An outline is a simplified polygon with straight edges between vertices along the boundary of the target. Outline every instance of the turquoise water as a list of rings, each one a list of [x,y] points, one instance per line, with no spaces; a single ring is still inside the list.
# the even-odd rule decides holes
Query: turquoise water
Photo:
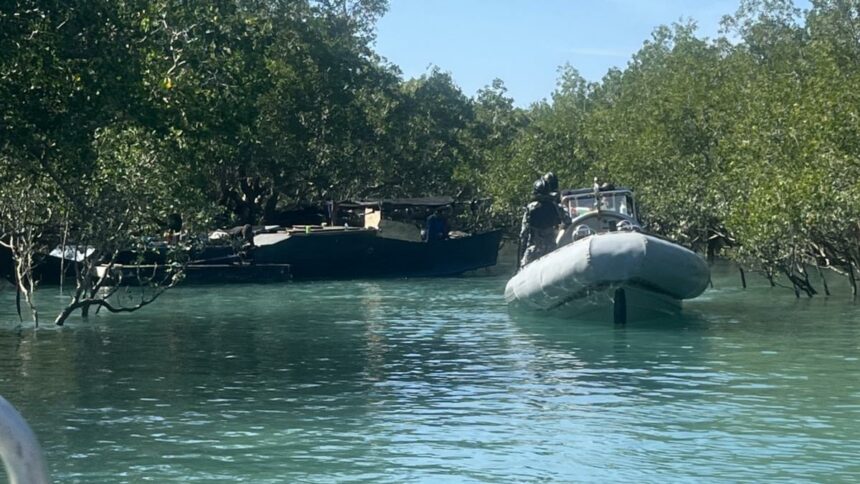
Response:
[[[538,482],[857,481],[860,477],[860,307],[850,301],[845,281],[832,280],[834,297],[796,300],[792,292],[760,283],[744,292],[734,271],[725,268],[714,275],[715,288],[688,304],[681,318],[620,326],[508,313],[502,297],[505,277],[297,283],[277,285],[179,288],[136,314],[99,314],[84,322],[75,316],[65,328],[20,326],[14,315],[14,294],[8,289],[0,293],[0,393],[17,406],[32,425],[44,446],[52,476],[59,482]],[[60,302],[55,288],[38,294],[45,314]]]

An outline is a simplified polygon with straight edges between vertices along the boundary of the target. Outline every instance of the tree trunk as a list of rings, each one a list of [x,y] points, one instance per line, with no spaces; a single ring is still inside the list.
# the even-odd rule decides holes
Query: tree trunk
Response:
[[[707,242],[707,260],[709,264],[713,264],[716,256],[717,248],[717,239],[713,238],[709,238]]]
[[[58,326],[63,326],[68,317],[77,309],[79,308],[79,303],[74,303],[67,305],[57,317],[54,322]]]
[[[826,296],[830,296],[831,294],[829,290],[828,284],[821,266],[817,266],[818,270],[823,286],[825,293]]]
[[[16,305],[17,313],[21,322],[23,322],[23,319],[21,311],[21,291],[16,277]]]
[[[32,319],[37,328],[39,324],[38,311],[32,298],[35,288],[35,284],[33,278],[33,269],[32,260],[33,248],[26,239],[18,245],[13,245],[13,254],[14,260],[16,281],[19,292],[18,297],[20,302],[20,293],[23,293],[25,301],[31,311]],[[19,318],[20,316],[20,303],[19,305]]]
[[[264,223],[273,223],[277,216],[276,209],[279,198],[279,192],[273,192],[267,199],[264,206],[263,211],[263,215],[262,219]]]

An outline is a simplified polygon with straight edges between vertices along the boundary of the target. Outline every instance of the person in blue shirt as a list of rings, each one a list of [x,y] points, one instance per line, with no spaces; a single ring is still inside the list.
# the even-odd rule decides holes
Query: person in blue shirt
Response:
[[[429,242],[448,239],[449,235],[449,227],[443,206],[435,209],[433,213],[428,217],[426,221],[425,240]]]

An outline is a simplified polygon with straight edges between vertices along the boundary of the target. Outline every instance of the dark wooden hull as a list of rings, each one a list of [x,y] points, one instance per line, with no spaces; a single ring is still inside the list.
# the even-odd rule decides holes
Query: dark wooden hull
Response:
[[[249,269],[237,264],[239,258],[231,247],[219,246],[208,246],[202,248],[194,257],[194,262],[189,267],[184,284],[214,284],[221,283],[278,282],[289,279],[288,271],[275,268],[267,268]],[[59,285],[61,280],[61,274],[65,273],[65,281],[70,284],[74,284],[76,273],[75,262],[44,254],[36,254],[33,275],[40,285]],[[166,251],[161,249],[148,252],[141,258],[131,251],[121,252],[115,262],[122,265],[149,264],[166,264]],[[13,284],[15,280],[11,250],[0,245],[0,276]]]
[[[282,264],[193,264],[186,266],[181,284],[186,285],[233,284],[257,284],[289,281],[291,278],[289,266]],[[137,286],[150,280],[162,283],[166,283],[171,274],[166,266],[116,266],[112,268],[110,283],[126,286]]]
[[[470,236],[433,242],[412,242],[380,237],[373,231],[355,230],[331,233],[294,234],[287,239],[277,243],[254,248],[247,256],[256,265],[289,265],[289,271],[270,269],[206,268],[202,266],[229,264],[237,257],[227,247],[209,247],[202,252],[194,266],[196,270],[189,270],[184,284],[202,284],[282,281],[289,277],[296,279],[328,279],[403,277],[434,277],[455,276],[468,271],[495,266],[503,232],[498,230]],[[58,284],[60,279],[60,259],[46,256],[37,267],[36,276],[42,284]],[[3,276],[11,279],[11,255],[0,252],[0,256],[9,256],[3,267]],[[67,281],[74,281],[74,264],[68,261],[64,266]],[[133,264],[138,260],[130,256],[120,258],[120,263]],[[157,257],[149,257],[144,263],[164,263]]]
[[[434,277],[458,275],[468,271],[495,265],[503,232],[498,230],[465,237],[432,242],[413,242],[379,237],[375,232],[362,230],[330,233],[295,234],[280,242],[255,248],[252,256],[257,263],[289,264],[293,279],[412,277]]]
[[[14,283],[14,277],[13,260],[11,251],[7,248],[1,245],[0,246],[0,277],[8,280],[9,282]]]
[[[60,283],[61,275],[65,271],[65,277],[67,281],[74,281],[75,275],[75,263],[71,261],[62,262],[60,258],[53,257],[45,254],[36,254],[34,258],[33,276],[39,285],[56,285]],[[14,263],[11,251],[7,248],[0,246],[0,277],[7,280],[14,285],[15,277]]]

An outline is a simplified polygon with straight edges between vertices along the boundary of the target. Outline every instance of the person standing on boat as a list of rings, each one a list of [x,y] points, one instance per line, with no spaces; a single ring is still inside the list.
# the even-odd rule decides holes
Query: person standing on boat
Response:
[[[562,205],[559,190],[559,184],[556,175],[552,172],[548,172],[540,178],[546,184],[549,195],[553,200],[556,208],[559,213],[560,223],[566,229],[571,223],[571,218],[570,214]]]
[[[533,192],[533,199],[527,206],[522,222],[520,237],[520,246],[523,252],[520,261],[520,268],[546,254],[555,250],[557,233],[559,226],[564,224],[564,218],[561,213],[560,208],[556,200],[558,194],[551,194],[547,180],[543,177],[534,183]]]
[[[240,244],[239,249],[237,252],[241,263],[250,262],[253,264],[253,253],[255,249],[254,240],[254,233],[253,226],[249,224],[245,224],[241,229],[239,234],[241,239],[239,243]]]
[[[449,235],[449,227],[448,222],[442,207],[440,207],[435,209],[433,213],[426,220],[425,240],[429,242],[448,239]]]
[[[172,213],[167,216],[166,227],[167,230],[164,235],[165,242],[170,245],[177,244],[179,241],[183,226],[183,223],[181,215],[177,213]]]

